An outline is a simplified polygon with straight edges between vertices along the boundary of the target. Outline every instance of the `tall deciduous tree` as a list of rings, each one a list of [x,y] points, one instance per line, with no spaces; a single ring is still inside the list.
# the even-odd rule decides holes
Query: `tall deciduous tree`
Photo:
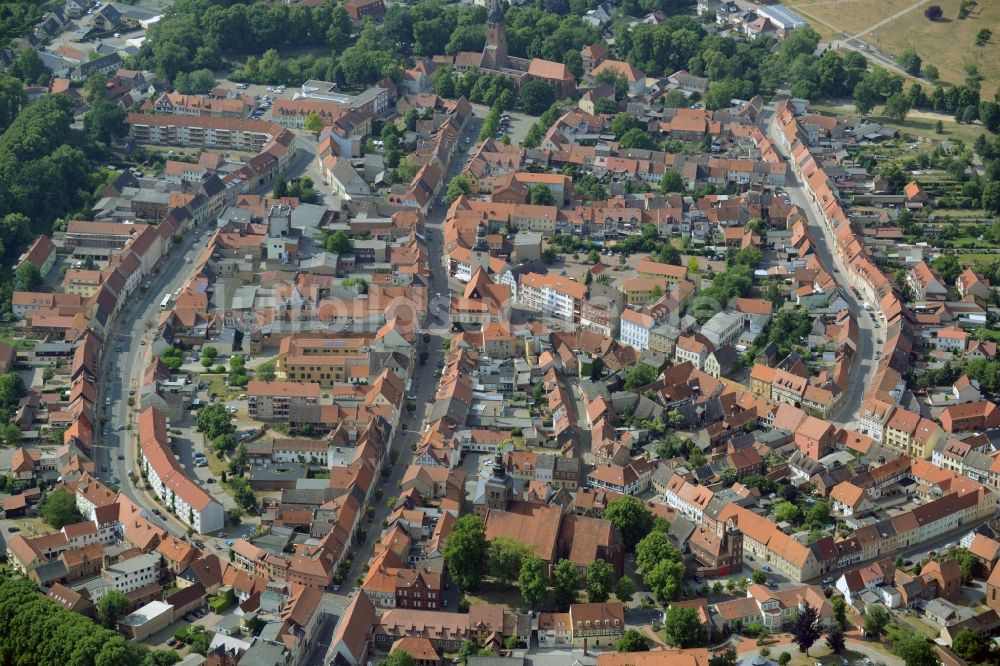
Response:
[[[904,661],[905,666],[937,666],[941,663],[931,642],[924,636],[907,629],[899,629],[893,636],[891,647],[892,652]]]
[[[75,496],[65,488],[61,488],[48,495],[40,511],[45,522],[56,529],[60,529],[66,525],[73,524],[81,521],[82,517],[76,505]]]
[[[576,602],[578,592],[580,585],[580,579],[576,564],[570,560],[566,559],[562,559],[557,564],[554,570],[553,581],[555,603],[559,606],[565,608],[571,604]]]
[[[128,607],[130,602],[123,592],[116,589],[112,589],[103,596],[97,607],[99,620],[104,627],[108,629],[116,629],[118,620]]]
[[[626,550],[632,551],[641,538],[651,530],[653,522],[652,514],[637,497],[630,496],[624,496],[615,499],[608,503],[604,517],[620,532]]]
[[[497,583],[506,586],[511,584],[519,575],[524,560],[529,554],[529,549],[525,544],[508,537],[500,537],[489,543],[489,568],[490,574]]]
[[[530,554],[522,563],[520,574],[518,578],[518,583],[522,598],[529,607],[537,607],[541,605],[545,598],[549,581],[546,571],[547,565],[542,559]]]
[[[865,612],[865,621],[864,628],[867,635],[877,639],[884,633],[885,629],[889,622],[890,616],[884,607],[880,605],[869,605]]]
[[[626,629],[616,643],[616,650],[620,653],[626,653],[644,651],[649,651],[649,640],[645,635],[634,629]]]
[[[674,647],[683,648],[699,647],[704,644],[704,632],[696,609],[688,607],[673,607],[668,608],[664,622],[665,637],[668,644]]]
[[[452,579],[463,589],[468,590],[477,587],[487,570],[489,549],[482,520],[473,515],[465,515],[457,521],[447,539],[444,554]]]
[[[603,602],[607,600],[612,590],[615,580],[615,572],[613,567],[607,562],[598,558],[588,566],[586,580],[586,587],[588,598],[590,602]]]
[[[635,593],[635,585],[632,579],[628,576],[622,576],[616,583],[614,591],[616,598],[621,602],[626,604],[632,601]]]

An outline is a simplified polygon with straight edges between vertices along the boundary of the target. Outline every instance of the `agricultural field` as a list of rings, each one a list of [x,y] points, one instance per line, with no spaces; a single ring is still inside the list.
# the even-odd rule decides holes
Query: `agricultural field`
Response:
[[[813,26],[824,38],[841,38],[843,33],[852,36],[865,31],[870,27],[882,20],[913,5],[915,0],[785,0],[784,4],[792,8],[804,18],[813,22]],[[922,10],[912,10],[923,19]],[[942,1],[941,6],[945,8],[946,3]]]
[[[994,0],[981,0],[965,19],[957,19],[961,0],[934,0],[943,9],[943,18],[933,22],[925,18],[922,10],[929,5],[911,0],[786,0],[786,4],[812,23],[814,28],[826,39],[842,39],[844,32],[852,36],[861,32],[860,37],[888,55],[894,56],[908,48],[915,49],[925,64],[932,64],[938,68],[941,80],[953,83],[964,83],[966,64],[975,64],[983,78],[982,84],[983,98],[991,98],[997,92],[1000,79],[1000,4]],[[993,29],[995,33],[985,47],[975,47],[976,32],[985,27]],[[915,7],[872,31],[873,26],[909,7]]]

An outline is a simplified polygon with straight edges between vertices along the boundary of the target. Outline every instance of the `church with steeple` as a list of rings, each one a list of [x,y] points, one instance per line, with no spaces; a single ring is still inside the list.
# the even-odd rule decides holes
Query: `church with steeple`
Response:
[[[488,0],[488,15],[485,28],[486,42],[482,55],[481,67],[485,69],[502,69],[507,68],[508,52],[504,13],[502,0]]]
[[[576,82],[572,74],[564,64],[537,58],[529,59],[520,58],[509,55],[504,16],[505,6],[504,0],[487,0],[486,5],[488,13],[485,29],[486,42],[482,53],[460,52],[452,56],[434,56],[435,63],[450,65],[458,72],[476,69],[485,74],[499,74],[513,81],[518,88],[529,80],[540,79],[550,83],[553,87],[557,98],[569,96],[575,92]]]

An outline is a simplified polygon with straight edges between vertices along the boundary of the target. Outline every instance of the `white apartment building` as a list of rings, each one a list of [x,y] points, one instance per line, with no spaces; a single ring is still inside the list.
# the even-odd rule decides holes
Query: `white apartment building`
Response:
[[[561,318],[570,321],[579,321],[581,303],[586,296],[587,288],[583,285],[565,277],[533,273],[529,273],[522,276],[518,292],[519,302],[541,311],[543,315]]]
[[[148,482],[156,494],[179,519],[200,533],[210,533],[222,529],[225,523],[225,511],[220,503],[215,500],[200,486],[187,477],[179,462],[170,450],[165,417],[159,410],[150,407],[139,415],[139,430],[142,468],[146,473]]]
[[[701,330],[701,334],[717,348],[731,343],[737,339],[743,330],[744,318],[741,313],[733,312],[719,312],[712,316],[704,325]]]
[[[650,315],[626,309],[621,316],[619,342],[639,350],[649,349],[650,331],[655,327],[656,322]]]
[[[689,360],[695,368],[699,370],[703,370],[710,351],[706,344],[692,336],[680,336],[675,346],[674,355],[675,359],[679,364]]]
[[[160,563],[160,555],[156,553],[146,553],[117,563],[107,567],[101,572],[101,577],[108,583],[107,587],[102,586],[91,590],[92,594],[96,592],[101,599],[111,589],[116,589],[126,594],[135,590],[157,583],[159,579]],[[100,599],[91,599],[96,604]]]

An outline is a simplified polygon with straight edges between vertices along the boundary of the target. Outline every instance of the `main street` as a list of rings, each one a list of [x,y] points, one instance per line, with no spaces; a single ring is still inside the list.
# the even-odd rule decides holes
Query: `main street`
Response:
[[[836,242],[831,231],[823,221],[822,212],[791,168],[791,161],[782,149],[777,132],[770,121],[774,111],[773,103],[761,115],[762,128],[789,165],[784,188],[793,204],[800,208],[805,215],[815,243],[814,248],[816,256],[840,288],[841,293],[858,325],[858,346],[849,374],[848,386],[838,405],[829,412],[828,420],[842,426],[853,425],[854,417],[862,402],[865,390],[871,383],[878,364],[874,357],[875,350],[881,352],[884,342],[882,329],[875,326],[880,315],[877,310],[870,312],[864,309],[863,300],[853,292],[854,275],[836,250]]]
[[[128,401],[130,397],[138,398],[139,382],[147,361],[147,323],[155,324],[163,296],[168,293],[172,294],[187,281],[193,268],[193,262],[206,246],[209,234],[196,238],[194,233],[186,233],[160,262],[154,275],[146,281],[147,289],[137,291],[119,314],[104,343],[99,395],[102,399],[98,414],[106,417],[99,445],[95,447],[95,469],[102,482],[118,486],[124,494],[147,511],[149,520],[177,536],[186,534],[186,526],[167,512],[161,511],[166,519],[158,519],[152,512],[159,507],[146,491],[139,488],[128,472],[135,470],[137,430]],[[129,396],[134,388],[135,396]]]
[[[387,499],[396,495],[403,475],[412,461],[412,447],[419,441],[425,415],[434,404],[437,387],[434,371],[443,365],[445,356],[442,343],[450,334],[448,276],[444,262],[443,229],[446,207],[435,200],[425,223],[425,238],[431,273],[428,289],[430,294],[428,314],[418,338],[411,383],[406,395],[406,402],[414,402],[416,409],[411,413],[404,409],[397,428],[391,437],[388,456],[394,451],[398,456],[397,462],[390,467],[389,477],[378,477],[383,489],[383,499],[375,505],[371,520],[366,527],[364,541],[352,550],[353,559],[351,568],[342,585],[340,595],[335,595],[345,607],[354,591],[355,582],[373,556],[375,544],[381,539],[381,524],[392,512]],[[463,168],[471,148],[476,142],[483,119],[473,115],[469,121],[451,160],[441,192],[442,197],[448,184]],[[320,659],[320,653],[329,647],[336,623],[324,620],[317,630],[313,646],[304,663],[312,664],[327,663]],[[429,355],[425,365],[419,365],[417,358],[422,347]],[[430,334],[430,341],[423,343],[423,333]]]

